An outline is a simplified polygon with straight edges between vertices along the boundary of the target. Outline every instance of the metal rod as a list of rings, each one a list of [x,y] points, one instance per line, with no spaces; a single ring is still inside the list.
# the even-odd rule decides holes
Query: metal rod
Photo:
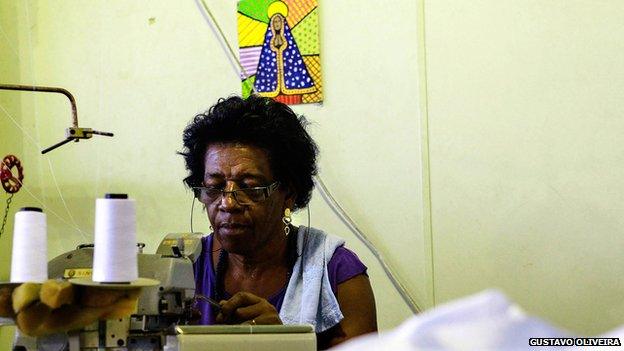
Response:
[[[93,134],[105,136],[108,136],[113,137],[114,135],[114,133],[108,132],[103,132],[94,130],[90,133]]]
[[[195,297],[196,299],[200,299],[207,302],[211,305],[218,310],[221,310],[221,305],[215,300],[205,295],[201,294],[196,294]]]
[[[38,86],[20,85],[8,84],[0,84],[0,90],[28,91],[40,92],[59,93],[65,95],[70,101],[71,106],[72,110],[72,121],[73,127],[78,128],[77,109],[75,99],[71,93],[67,90],[63,88],[54,87]]]
[[[68,138],[64,140],[45,149],[41,151],[41,154],[44,154],[57,148],[73,140],[74,139]],[[76,140],[77,142],[77,139]]]

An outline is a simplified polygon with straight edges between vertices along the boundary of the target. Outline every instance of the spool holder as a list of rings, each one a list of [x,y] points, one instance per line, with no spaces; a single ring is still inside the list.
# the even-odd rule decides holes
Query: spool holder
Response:
[[[82,139],[89,139],[94,135],[99,135],[113,137],[114,133],[97,131],[90,128],[79,127],[78,122],[76,102],[72,94],[67,90],[62,88],[41,86],[23,85],[0,84],[0,90],[26,91],[37,92],[59,93],[64,95],[69,99],[72,110],[72,126],[66,129],[65,134],[65,140],[55,144],[41,151],[42,155],[72,141],[78,142]]]

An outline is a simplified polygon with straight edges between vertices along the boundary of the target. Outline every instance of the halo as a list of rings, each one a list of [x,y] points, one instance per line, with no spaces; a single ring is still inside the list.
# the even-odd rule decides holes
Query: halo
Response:
[[[288,13],[288,7],[284,2],[280,1],[275,1],[269,5],[267,12],[269,18],[273,17],[273,15],[277,14],[281,14],[282,16],[287,17]]]

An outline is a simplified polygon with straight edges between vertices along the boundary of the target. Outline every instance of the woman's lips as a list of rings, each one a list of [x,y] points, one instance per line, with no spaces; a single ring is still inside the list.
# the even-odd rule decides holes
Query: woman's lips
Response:
[[[240,234],[248,230],[249,226],[247,225],[240,224],[236,223],[221,223],[218,228],[220,233],[222,234],[231,235]]]

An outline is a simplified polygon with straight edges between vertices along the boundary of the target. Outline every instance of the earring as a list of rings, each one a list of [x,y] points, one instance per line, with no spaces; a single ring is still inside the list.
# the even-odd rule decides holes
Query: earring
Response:
[[[212,232],[214,230],[212,226],[209,226],[210,231]]]
[[[284,224],[285,225],[284,230],[286,236],[288,236],[290,232],[290,224],[292,221],[290,208],[286,208],[284,211],[284,215],[282,219],[282,221]]]

